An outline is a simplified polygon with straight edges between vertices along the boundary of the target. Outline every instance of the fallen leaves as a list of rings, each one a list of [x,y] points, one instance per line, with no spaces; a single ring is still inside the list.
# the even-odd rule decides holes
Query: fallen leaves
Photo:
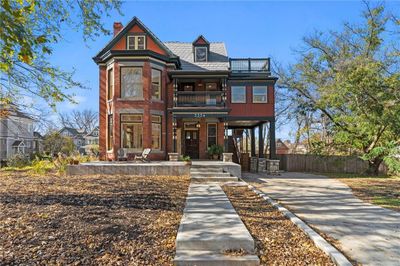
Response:
[[[259,256],[261,265],[334,265],[328,256],[315,246],[313,242],[300,229],[264,200],[251,191],[246,187],[223,186],[223,188],[242,220],[255,240],[257,256]]]
[[[19,173],[0,173],[0,264],[89,265],[171,265],[175,252],[175,239],[183,210],[189,182],[188,177],[124,176],[89,176],[59,177],[51,176],[33,177]]]

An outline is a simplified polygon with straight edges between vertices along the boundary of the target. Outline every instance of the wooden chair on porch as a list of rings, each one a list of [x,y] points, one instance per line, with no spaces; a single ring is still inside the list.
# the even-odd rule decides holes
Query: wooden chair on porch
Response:
[[[134,160],[135,161],[139,160],[143,162],[147,162],[151,161],[147,158],[150,153],[151,153],[152,149],[151,148],[147,148],[145,149],[144,149],[142,153],[140,154],[142,155],[135,155]]]

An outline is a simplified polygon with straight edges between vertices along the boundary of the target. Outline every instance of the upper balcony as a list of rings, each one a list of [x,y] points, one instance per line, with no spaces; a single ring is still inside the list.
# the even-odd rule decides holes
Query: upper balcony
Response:
[[[223,91],[176,91],[176,97],[175,106],[178,107],[223,107],[225,104],[223,95]]]
[[[230,58],[229,61],[230,65],[230,69],[232,73],[270,73],[270,58]]]

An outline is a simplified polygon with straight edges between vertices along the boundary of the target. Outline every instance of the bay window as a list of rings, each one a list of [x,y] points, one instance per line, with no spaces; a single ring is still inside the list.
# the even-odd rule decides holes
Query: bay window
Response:
[[[107,150],[112,150],[113,146],[113,115],[111,114],[109,114],[107,118],[108,122],[107,120],[108,125],[107,132]]]
[[[114,80],[113,73],[113,69],[109,69],[108,71],[107,94],[107,100],[111,100],[113,96],[114,87],[114,83],[113,78]]]
[[[161,125],[162,120],[161,116],[153,115],[152,118],[152,148],[157,150],[161,150],[161,143],[162,127],[162,123]]]
[[[161,89],[162,91],[161,84],[161,71],[156,69],[152,69],[152,98],[155,99],[160,100],[161,98]]]
[[[124,98],[130,98],[143,99],[143,87],[142,68],[138,67],[121,67],[121,97]]]
[[[143,134],[142,115],[121,114],[121,147],[124,148],[138,150],[142,150],[143,146],[142,140],[143,138]]]

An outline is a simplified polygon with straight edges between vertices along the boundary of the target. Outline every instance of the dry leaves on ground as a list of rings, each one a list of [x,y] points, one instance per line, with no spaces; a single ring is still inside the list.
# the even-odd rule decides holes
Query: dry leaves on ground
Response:
[[[19,173],[0,173],[0,264],[81,265],[171,265],[175,252],[175,238],[183,210],[189,182],[188,177],[122,176],[93,176],[59,177],[48,176],[40,177],[32,177]]]
[[[223,188],[244,223],[255,240],[257,253],[260,259],[261,265],[334,265],[326,254],[314,245],[314,244],[300,229],[264,200],[246,187],[242,187],[224,186]]]

